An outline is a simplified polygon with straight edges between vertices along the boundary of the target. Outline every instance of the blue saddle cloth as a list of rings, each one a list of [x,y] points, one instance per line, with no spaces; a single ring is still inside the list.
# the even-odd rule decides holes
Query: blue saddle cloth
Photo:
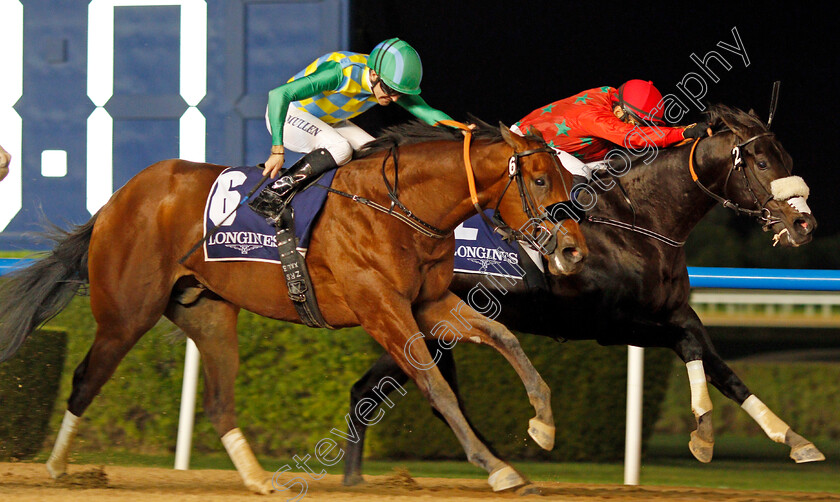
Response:
[[[520,256],[517,248],[517,244],[504,241],[500,235],[496,233],[492,229],[480,215],[476,214],[457,227],[455,231],[456,244],[454,268],[456,272],[491,275],[519,279],[525,276],[525,272],[520,265]],[[491,209],[484,212],[489,217],[493,215]]]
[[[204,215],[204,236],[224,219],[223,226],[204,243],[205,261],[255,261],[279,263],[275,233],[275,228],[263,217],[252,210],[247,204],[239,205],[242,200],[253,187],[262,177],[261,170],[253,166],[228,168],[220,174],[211,189],[207,199]],[[291,204],[294,211],[295,229],[299,244],[298,249],[304,251],[308,246],[311,234],[328,193],[326,190],[313,184],[305,190],[295,195]],[[330,186],[336,171],[332,170],[323,175],[316,183],[325,186]],[[251,198],[257,197],[262,190],[272,182],[268,181]],[[232,211],[236,212],[225,220]]]

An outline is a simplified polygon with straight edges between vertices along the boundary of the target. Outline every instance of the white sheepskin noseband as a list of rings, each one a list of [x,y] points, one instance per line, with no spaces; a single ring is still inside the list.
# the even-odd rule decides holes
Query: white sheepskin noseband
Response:
[[[810,192],[809,188],[801,177],[797,176],[791,176],[783,178],[777,179],[771,182],[771,190],[774,200],[785,201],[798,212],[811,214],[811,211],[806,202]]]

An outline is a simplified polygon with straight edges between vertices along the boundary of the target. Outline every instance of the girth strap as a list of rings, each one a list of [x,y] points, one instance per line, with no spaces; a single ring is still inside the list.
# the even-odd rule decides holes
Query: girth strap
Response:
[[[276,224],[276,237],[279,256],[289,296],[300,318],[307,326],[334,329],[325,320],[318,306],[314,290],[303,255],[297,251],[297,239],[294,232],[293,211],[287,205]]]

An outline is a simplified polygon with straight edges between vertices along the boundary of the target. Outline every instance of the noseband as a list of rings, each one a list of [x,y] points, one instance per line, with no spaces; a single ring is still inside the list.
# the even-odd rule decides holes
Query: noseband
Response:
[[[703,138],[697,138],[692,146],[689,157],[689,169],[692,179],[703,192],[718,202],[724,207],[731,209],[738,213],[755,217],[764,227],[770,226],[781,221],[781,220],[772,216],[766,204],[774,198],[772,194],[762,203],[756,194],[750,181],[746,174],[745,162],[741,152],[747,145],[760,138],[768,136],[773,136],[773,132],[762,132],[733,146],[731,151],[732,163],[724,183],[724,196],[717,195],[707,188],[699,179],[694,166],[694,158],[696,147]],[[726,198],[729,181],[733,172],[740,172],[743,177],[746,187],[754,202],[756,209],[745,208],[734,202],[730,198]]]

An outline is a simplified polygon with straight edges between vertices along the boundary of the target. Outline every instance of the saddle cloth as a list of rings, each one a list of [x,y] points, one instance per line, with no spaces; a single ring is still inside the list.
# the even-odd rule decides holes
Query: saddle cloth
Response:
[[[541,270],[542,262],[538,254],[534,255],[529,246],[522,246],[520,252],[518,244],[505,241],[499,234],[494,231],[480,215],[476,214],[457,227],[455,231],[456,244],[455,253],[455,272],[490,275],[515,279],[522,279],[525,275],[521,260],[529,260]],[[484,212],[489,217],[493,215],[491,209]]]
[[[260,169],[252,166],[228,168],[220,174],[211,189],[207,199],[204,215],[204,231],[205,235],[234,210],[235,214],[231,215],[217,232],[204,243],[205,261],[257,261],[280,264],[274,227],[247,205],[240,203],[247,193],[262,177]],[[525,269],[542,274],[542,261],[530,247],[506,242],[477,214],[457,227],[454,233],[456,240],[454,263],[455,272],[490,275],[521,280],[525,275]],[[313,184],[293,198],[296,237],[299,241],[298,250],[305,253],[314,227],[328,192]],[[335,174],[333,169],[318,180],[317,184],[329,186]],[[256,197],[264,187],[270,185],[268,181],[251,197]],[[484,213],[491,217],[492,211],[488,210]]]
[[[278,253],[274,227],[263,217],[252,210],[247,203],[240,205],[241,201],[262,177],[261,169],[253,166],[229,168],[222,172],[214,183],[208,195],[204,213],[204,236],[221,222],[225,220],[220,229],[204,243],[205,261],[255,261],[280,263]],[[328,192],[315,184],[327,186],[331,184],[336,170],[331,170],[323,175],[317,182],[295,195],[291,204],[294,211],[296,236],[298,240],[298,250],[305,253],[314,227]],[[261,191],[274,180],[268,180],[251,198],[257,197]],[[232,211],[236,213],[224,220]]]

